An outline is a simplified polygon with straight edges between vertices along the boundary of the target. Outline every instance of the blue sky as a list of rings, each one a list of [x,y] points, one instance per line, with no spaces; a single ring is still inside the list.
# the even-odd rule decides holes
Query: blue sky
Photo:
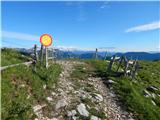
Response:
[[[159,16],[160,12],[160,2],[113,2],[109,1],[103,2],[31,2],[2,2],[2,15],[1,13],[2,21],[2,46],[17,47],[31,47],[35,44],[40,45],[39,38],[42,34],[46,33],[50,34],[53,38],[53,46],[60,47],[83,49],[105,48],[114,47],[114,51],[157,51],[159,47],[160,35],[160,20]]]

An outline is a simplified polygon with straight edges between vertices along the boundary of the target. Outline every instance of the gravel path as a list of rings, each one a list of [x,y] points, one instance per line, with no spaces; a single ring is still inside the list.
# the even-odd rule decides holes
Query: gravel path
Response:
[[[97,77],[93,77],[92,75],[84,80],[82,80],[80,84],[84,85],[85,86],[86,84],[94,86],[94,88],[93,92],[91,92],[85,91],[84,87],[77,89],[75,89],[75,84],[70,76],[70,75],[74,69],[75,64],[76,65],[83,65],[86,63],[74,61],[57,61],[57,63],[61,65],[63,69],[58,82],[58,86],[56,86],[56,90],[54,91],[50,91],[51,95],[46,98],[52,107],[53,109],[46,114],[45,113],[43,109],[47,106],[47,104],[39,105],[34,106],[34,111],[37,116],[36,120],[83,120],[83,119],[76,115],[78,114],[76,113],[88,116],[89,111],[88,110],[92,107],[85,103],[83,104],[81,100],[81,98],[88,98],[95,102],[96,104],[96,108],[95,108],[97,111],[104,112],[106,117],[110,120],[133,120],[132,115],[120,107],[117,98],[115,94],[109,90],[103,82],[102,78]],[[92,115],[90,115],[91,120],[102,120],[96,116]],[[92,94],[95,94],[95,91],[98,91],[97,97],[93,98]],[[78,106],[78,111],[77,109]]]

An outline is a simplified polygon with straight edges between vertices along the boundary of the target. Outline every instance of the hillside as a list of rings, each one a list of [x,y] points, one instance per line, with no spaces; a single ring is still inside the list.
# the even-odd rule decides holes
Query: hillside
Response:
[[[141,120],[159,120],[160,118],[159,111],[160,113],[160,71],[159,73],[160,65],[160,61],[139,61],[140,67],[138,73],[134,79],[132,79],[129,77],[124,77],[120,72],[116,72],[117,67],[117,63],[114,64],[112,71],[107,71],[108,62],[101,60],[96,60],[90,59],[86,60],[76,59],[68,59],[66,60],[49,61],[49,65],[50,65],[48,69],[45,68],[38,63],[35,67],[32,64],[29,66],[22,65],[6,69],[1,71],[2,75],[2,119],[5,120],[13,119],[18,120],[26,119],[45,120],[113,120],[122,119],[126,120],[130,119]],[[10,50],[8,55],[11,55],[12,53],[19,54],[14,56],[21,56],[21,53]],[[15,60],[20,61],[22,57],[17,57]],[[12,59],[8,59],[8,63],[12,63]],[[26,56],[27,60],[30,56]]]

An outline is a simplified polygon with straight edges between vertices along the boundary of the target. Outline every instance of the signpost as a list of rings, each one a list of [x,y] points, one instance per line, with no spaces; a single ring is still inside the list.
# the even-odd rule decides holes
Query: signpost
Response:
[[[45,46],[45,66],[47,68],[48,67],[48,54],[47,54],[47,48],[49,46],[52,44],[52,37],[49,34],[44,34],[40,37],[40,41],[42,45]],[[42,50],[42,51],[44,51]],[[43,47],[42,47],[43,48]],[[42,56],[41,56],[42,57]],[[41,59],[42,59],[42,58]]]

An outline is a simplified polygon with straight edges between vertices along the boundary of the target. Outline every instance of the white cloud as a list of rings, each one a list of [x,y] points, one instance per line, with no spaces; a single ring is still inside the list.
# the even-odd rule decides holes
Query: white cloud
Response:
[[[160,29],[160,21],[156,21],[158,22],[154,22],[147,24],[141,25],[130,28],[125,31],[126,33],[131,32],[136,32],[147,31],[151,30]]]
[[[28,34],[24,33],[15,32],[7,31],[2,31],[1,35],[3,36],[1,37],[8,38],[12,38],[22,40],[39,40],[39,36],[35,35]]]
[[[107,1],[103,2],[103,3],[100,7],[100,9],[108,8],[109,6],[109,2],[111,1]]]

